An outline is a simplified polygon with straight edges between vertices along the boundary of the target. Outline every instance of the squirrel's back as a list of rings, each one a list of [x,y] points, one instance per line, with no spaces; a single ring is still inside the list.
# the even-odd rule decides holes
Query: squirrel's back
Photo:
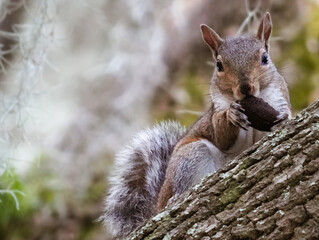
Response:
[[[142,224],[154,214],[158,194],[165,179],[165,174],[168,162],[174,147],[180,138],[186,133],[186,129],[176,122],[170,121],[160,123],[152,128],[144,130],[136,135],[132,143],[124,148],[115,158],[114,169],[110,178],[111,187],[105,201],[105,207],[104,214],[101,218],[114,237],[122,237],[127,235]]]

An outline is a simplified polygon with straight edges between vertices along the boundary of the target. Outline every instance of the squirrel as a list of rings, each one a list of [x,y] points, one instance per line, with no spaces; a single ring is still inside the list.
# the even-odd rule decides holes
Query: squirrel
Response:
[[[278,112],[276,124],[291,117],[291,106],[287,84],[272,62],[269,55],[269,40],[272,29],[271,15],[267,12],[262,18],[256,36],[246,35],[223,39],[212,29],[206,25],[201,25],[202,38],[210,49],[216,62],[216,66],[210,83],[211,107],[187,130],[178,123],[173,121],[163,122],[138,134],[130,145],[126,146],[123,151],[118,154],[115,160],[115,169],[112,173],[110,190],[105,200],[105,210],[101,219],[116,239],[125,237],[142,225],[147,220],[160,211],[171,201],[199,182],[202,178],[216,171],[263,137],[266,133],[251,127],[240,101],[247,96],[254,96],[262,99]]]

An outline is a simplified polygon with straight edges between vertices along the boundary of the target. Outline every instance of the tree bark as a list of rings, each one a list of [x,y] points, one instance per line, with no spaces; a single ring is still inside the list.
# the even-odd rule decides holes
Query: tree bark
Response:
[[[169,206],[161,213],[151,219],[142,227],[131,235],[130,239],[220,239],[224,240],[231,239],[319,239],[319,106],[319,102],[316,102],[300,113],[286,124],[278,128],[218,171],[205,179]]]

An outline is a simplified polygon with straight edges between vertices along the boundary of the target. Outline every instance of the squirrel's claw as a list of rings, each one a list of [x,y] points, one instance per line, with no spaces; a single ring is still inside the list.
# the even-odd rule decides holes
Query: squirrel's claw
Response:
[[[230,104],[230,108],[228,110],[228,118],[233,125],[240,127],[245,130],[247,131],[251,124],[248,120],[247,116],[244,114],[244,110],[240,104],[235,102],[233,102]]]

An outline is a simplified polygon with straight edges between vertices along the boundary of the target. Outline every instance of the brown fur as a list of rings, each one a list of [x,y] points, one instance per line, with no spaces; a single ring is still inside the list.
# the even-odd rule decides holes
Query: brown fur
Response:
[[[158,199],[156,207],[156,213],[160,212],[167,204],[169,199],[175,195],[175,192],[173,188],[174,184],[173,183],[174,172],[175,173],[177,168],[179,164],[179,162],[170,162],[168,167],[167,170],[165,180],[163,185],[158,196]]]
[[[235,126],[230,122],[228,117],[227,116],[227,111],[224,111],[220,112],[216,112],[213,116],[213,118],[212,123],[213,121],[214,137],[213,142],[215,146],[217,146],[220,150],[225,151],[226,151],[233,145],[237,138],[239,131],[239,127]]]
[[[236,139],[239,131],[239,128],[231,123],[226,113],[228,111],[215,112],[213,105],[199,120],[192,125],[189,131],[184,138],[179,141],[182,143],[185,141],[188,143],[187,139],[206,139],[211,142],[216,146],[223,151],[227,150],[232,146]]]
[[[176,150],[190,143],[198,141],[202,139],[201,137],[197,136],[189,136],[182,138],[176,146],[175,148]]]
[[[159,213],[167,204],[169,199],[175,195],[175,193],[173,190],[173,184],[172,179],[166,179],[162,187],[159,195],[157,204],[156,209],[156,213]]]

